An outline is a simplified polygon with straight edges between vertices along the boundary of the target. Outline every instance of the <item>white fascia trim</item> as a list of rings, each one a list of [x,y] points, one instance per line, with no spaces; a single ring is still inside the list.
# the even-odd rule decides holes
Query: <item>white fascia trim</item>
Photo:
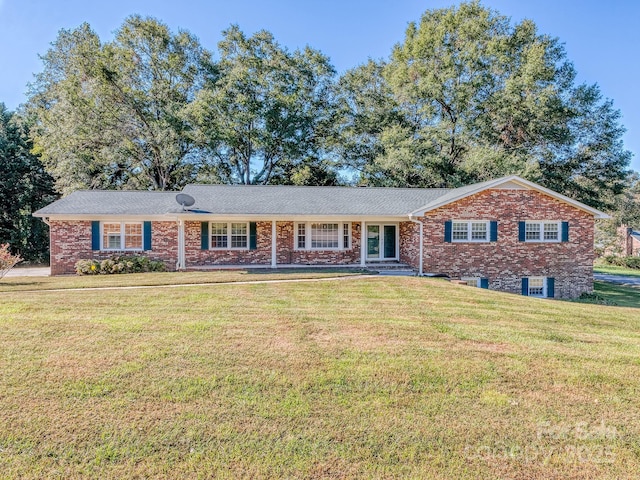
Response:
[[[50,214],[43,214],[35,215],[34,216],[45,218],[45,217],[52,221],[72,221],[85,220],[111,222],[130,221],[136,221],[140,222],[145,221],[161,221],[170,222],[179,220],[175,215],[146,215],[142,214],[138,215],[122,214],[76,214],[72,215]]]
[[[232,221],[236,220],[241,221],[271,221],[286,222],[290,221],[297,222],[342,222],[361,223],[363,216],[335,215],[263,215],[241,214],[224,214],[202,213],[195,214],[183,213],[175,217],[185,221],[204,221],[227,220]],[[402,221],[406,221],[406,215],[399,215],[397,216],[373,216],[364,218],[366,222],[389,223],[397,223]]]
[[[538,191],[558,200],[562,201],[588,213],[592,214],[595,218],[604,219],[611,217],[607,214],[554,191],[541,186],[535,183],[514,175],[510,176],[504,177],[488,182],[482,184],[476,188],[463,193],[447,200],[437,200],[426,205],[410,213],[409,216],[422,216],[427,212],[478,193],[488,189],[494,188],[508,182],[512,182],[517,183],[530,189]]]

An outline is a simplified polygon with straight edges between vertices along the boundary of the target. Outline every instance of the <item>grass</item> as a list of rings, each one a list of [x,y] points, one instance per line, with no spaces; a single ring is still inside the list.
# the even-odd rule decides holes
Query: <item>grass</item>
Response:
[[[300,269],[293,270],[281,269],[275,270],[267,269],[212,271],[170,272],[147,274],[80,276],[74,275],[50,277],[6,277],[0,280],[0,292],[11,292],[40,290],[115,287],[120,287],[133,285],[154,286],[168,285],[205,284],[252,281],[257,280],[275,280],[295,278],[305,279],[335,277],[366,274],[370,272],[357,269],[326,268],[320,269],[311,268],[307,269]]]
[[[619,266],[604,264],[595,264],[594,267],[594,273],[612,274],[621,275],[627,276],[640,277],[640,270],[623,267]]]
[[[172,289],[47,292],[6,292],[0,299],[0,478],[461,478],[574,478],[635,478],[640,470],[640,395],[640,310],[536,299],[453,285],[441,280],[405,277],[379,277],[310,283],[218,285]],[[110,277],[79,279],[93,285]]]
[[[604,299],[608,305],[612,305],[626,307],[640,308],[640,287],[623,286],[601,281],[594,281],[594,292],[600,299]],[[592,303],[588,300],[584,300],[584,303]]]

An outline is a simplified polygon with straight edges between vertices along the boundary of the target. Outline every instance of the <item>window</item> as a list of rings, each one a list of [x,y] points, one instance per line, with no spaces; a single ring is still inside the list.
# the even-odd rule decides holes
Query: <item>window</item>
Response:
[[[343,226],[343,248],[347,250],[350,246],[350,224],[348,223],[344,223]]]
[[[311,250],[329,250],[346,249],[350,247],[350,242],[351,230],[350,223],[319,223],[310,222],[306,223],[298,223],[296,227],[296,248],[300,250],[306,249]]]
[[[247,222],[211,222],[211,249],[247,249],[248,247],[249,228]]]
[[[560,222],[531,222],[527,221],[525,224],[525,228],[524,232],[525,234],[524,241],[541,242],[556,242],[560,241]]]
[[[551,298],[555,297],[555,279],[552,277],[526,277],[522,279],[522,295],[545,298]]]
[[[544,277],[530,277],[528,280],[528,296],[541,297],[546,297],[546,283]]]
[[[337,249],[339,246],[339,232],[338,230],[339,224],[335,223],[311,223],[311,249]]]
[[[461,280],[465,282],[469,286],[480,288],[488,289],[489,287],[489,282],[488,278],[474,277],[462,277]]]
[[[302,223],[300,223],[299,225],[298,223],[297,242],[297,248],[300,249],[304,249],[306,246],[306,224]]]
[[[102,250],[143,250],[143,227],[142,222],[104,222],[102,225]]]
[[[465,242],[469,241],[474,242],[484,242],[489,241],[489,234],[488,221],[452,221],[452,241],[457,242]]]
[[[246,249],[247,247],[248,229],[246,223],[231,223],[231,248],[237,248]]]
[[[228,223],[211,223],[211,248],[228,248]]]

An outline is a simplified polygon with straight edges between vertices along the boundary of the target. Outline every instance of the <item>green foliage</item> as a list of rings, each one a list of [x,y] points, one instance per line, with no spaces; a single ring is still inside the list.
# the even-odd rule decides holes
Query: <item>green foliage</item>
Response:
[[[9,248],[9,244],[0,244],[0,280],[18,263],[23,259],[18,255],[14,255],[10,252]]]
[[[513,26],[509,19],[475,1],[446,9],[427,10],[418,23],[410,23],[403,43],[396,45],[388,62],[372,62],[347,72],[339,81],[341,154],[344,164],[359,171],[361,183],[389,186],[453,187],[515,173],[596,207],[611,207],[614,196],[623,192],[630,155],[622,146],[620,115],[609,100],[604,100],[597,86],[575,85],[575,72],[559,40],[539,33],[534,23],[528,20]]]
[[[12,251],[18,253],[27,261],[41,262],[47,260],[49,240],[47,226],[39,219],[32,217],[33,212],[53,201],[56,197],[53,187],[53,179],[44,169],[38,157],[30,152],[32,146],[27,136],[28,125],[24,118],[6,110],[4,104],[0,103],[0,244],[9,243]]]
[[[640,256],[626,256],[610,255],[602,257],[602,261],[607,264],[617,266],[629,268],[629,269],[640,270]]]
[[[208,173],[210,181],[229,183],[265,184],[278,177],[278,183],[292,183],[294,174],[309,164],[318,164],[332,125],[331,89],[334,71],[327,57],[308,47],[301,51],[289,52],[278,44],[269,32],[261,31],[248,38],[236,25],[223,32],[223,39],[219,44],[219,61],[216,65],[219,75],[207,82],[190,109],[192,121],[197,127],[196,134],[198,139],[213,154],[214,164]]]
[[[115,256],[102,260],[96,260],[90,259],[77,261],[75,267],[78,275],[98,275],[117,274],[134,273],[157,272],[162,272],[166,271],[166,265],[161,261],[154,261],[144,256]]]
[[[125,21],[112,42],[103,44],[87,23],[74,30],[62,30],[50,50],[43,56],[44,68],[32,86],[29,110],[37,122],[32,132],[36,151],[41,152],[43,161],[56,180],[58,189],[65,193],[81,188],[134,188],[168,190],[183,186],[195,177],[197,170],[206,160],[191,137],[192,126],[186,121],[185,108],[192,101],[207,74],[208,53],[201,48],[196,38],[187,32],[172,33],[166,25],[154,19],[132,16]]]

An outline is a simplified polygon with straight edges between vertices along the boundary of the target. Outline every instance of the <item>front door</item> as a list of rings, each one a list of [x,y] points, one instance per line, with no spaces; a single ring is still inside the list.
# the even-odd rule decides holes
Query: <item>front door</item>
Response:
[[[390,260],[397,259],[397,225],[367,224],[367,260]]]

